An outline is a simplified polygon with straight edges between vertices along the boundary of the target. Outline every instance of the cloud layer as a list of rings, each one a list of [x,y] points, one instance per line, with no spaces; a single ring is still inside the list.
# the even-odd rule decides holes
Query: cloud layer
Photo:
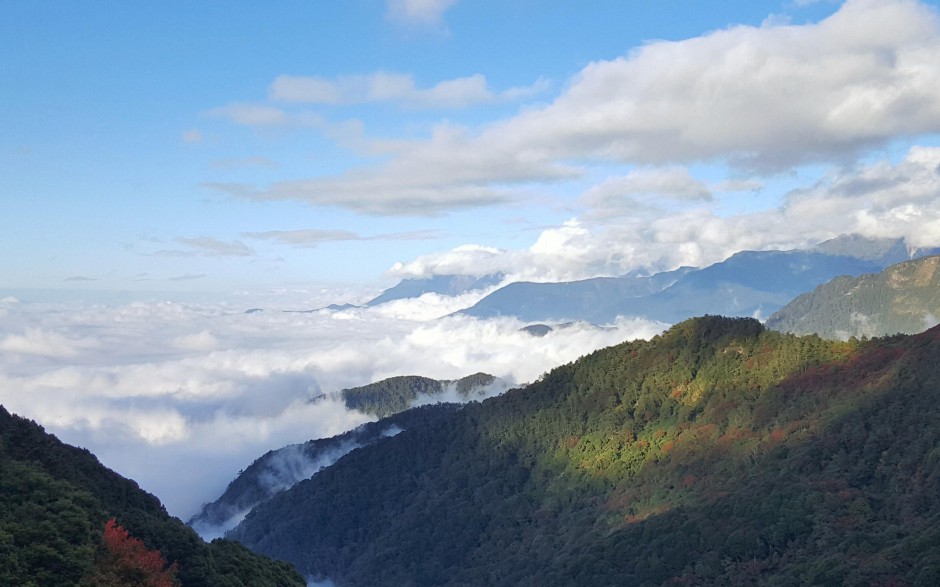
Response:
[[[66,441],[91,449],[110,467],[134,479],[164,500],[172,514],[188,517],[202,503],[215,498],[240,469],[269,449],[343,432],[369,419],[346,409],[339,400],[308,403],[309,397],[398,375],[416,374],[441,379],[455,379],[481,370],[521,383],[591,350],[632,337],[653,335],[662,325],[626,320],[615,331],[572,327],[536,340],[518,330],[522,325],[512,320],[484,322],[462,317],[434,319],[477,301],[469,298],[457,301],[433,295],[373,308],[331,312],[293,313],[274,308],[252,314],[233,306],[202,306],[150,302],[116,306],[31,304],[5,298],[0,308],[0,402],[13,412],[35,419]]]

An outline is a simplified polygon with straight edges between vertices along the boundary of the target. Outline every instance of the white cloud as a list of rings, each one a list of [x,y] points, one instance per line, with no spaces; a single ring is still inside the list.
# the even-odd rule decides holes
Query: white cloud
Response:
[[[444,12],[455,4],[457,0],[387,0],[387,17],[391,20],[407,24],[428,27],[435,27],[441,25]]]
[[[701,266],[716,263],[741,250],[788,249],[813,245],[844,233],[879,238],[905,238],[911,245],[925,247],[940,245],[940,148],[915,146],[897,164],[886,161],[833,171],[811,186],[788,193],[780,207],[730,215],[716,214],[717,202],[647,214],[639,204],[618,219],[602,198],[584,196],[583,201],[603,206],[585,210],[584,220],[572,219],[561,226],[544,230],[532,246],[524,250],[505,250],[469,244],[450,251],[429,254],[393,266],[388,273],[395,277],[425,277],[436,274],[481,275],[502,272],[511,280],[550,281],[582,279],[602,275],[619,275],[637,268],[660,270],[686,265]],[[603,223],[589,222],[599,217]]]
[[[480,321],[464,317],[435,318],[477,301],[475,297],[448,300],[438,295],[420,299],[337,312],[292,313],[273,306],[249,315],[240,306],[210,306],[141,302],[118,307],[4,302],[0,331],[23,333],[6,336],[0,343],[0,402],[10,411],[35,419],[66,441],[90,448],[110,467],[137,480],[145,489],[155,492],[175,515],[188,516],[203,502],[216,498],[238,470],[269,449],[342,432],[369,419],[335,401],[306,402],[309,397],[398,375],[418,374],[441,379],[456,379],[481,370],[517,382],[529,381],[560,363],[570,361],[591,350],[631,337],[656,333],[663,325],[624,320],[616,331],[586,327],[564,329],[537,340],[518,330],[524,325],[514,320]]]
[[[940,28],[934,8],[912,0],[849,0],[829,18],[815,24],[793,25],[769,22],[762,26],[735,26],[686,40],[650,42],[621,58],[595,61],[582,69],[551,104],[524,109],[516,116],[475,128],[440,122],[427,139],[405,141],[354,139],[359,148],[384,158],[380,164],[353,169],[343,174],[276,183],[260,189],[232,189],[233,195],[264,200],[300,200],[312,205],[340,207],[365,214],[431,216],[456,209],[504,204],[521,198],[525,184],[579,178],[594,164],[669,166],[721,162],[738,169],[773,174],[807,163],[851,161],[861,152],[900,138],[940,132]],[[378,74],[341,80],[282,77],[272,87],[272,95],[287,99],[333,102],[380,99],[431,103],[460,102],[492,95],[481,76],[450,81],[426,90],[417,89],[410,76]],[[246,123],[285,124],[286,113],[278,109],[236,111],[226,113]],[[703,198],[705,191],[686,178],[685,194]],[[651,183],[649,170],[627,182]],[[675,185],[663,185],[668,194],[684,193]]]
[[[0,341],[0,350],[8,353],[43,356],[48,357],[75,357],[84,349],[96,348],[97,344],[95,340],[90,338],[70,338],[55,332],[51,332],[35,327],[27,327],[22,334],[9,334]]]
[[[633,170],[627,176],[610,177],[588,190],[582,198],[585,205],[593,209],[592,214],[604,216],[635,215],[638,207],[654,207],[665,200],[690,201],[710,201],[712,197],[711,190],[702,182],[694,178],[686,168],[678,167],[644,168]]]

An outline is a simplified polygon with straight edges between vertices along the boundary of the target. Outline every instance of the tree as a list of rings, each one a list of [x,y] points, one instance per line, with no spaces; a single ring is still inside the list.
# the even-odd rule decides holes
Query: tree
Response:
[[[84,581],[84,585],[107,586],[156,587],[177,587],[179,583],[176,577],[177,567],[175,563],[167,567],[167,562],[159,551],[148,549],[140,539],[132,536],[112,518],[105,525],[102,537],[102,544],[92,575]]]

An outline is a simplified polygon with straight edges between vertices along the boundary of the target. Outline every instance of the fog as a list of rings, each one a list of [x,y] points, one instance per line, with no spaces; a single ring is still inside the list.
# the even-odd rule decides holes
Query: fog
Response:
[[[308,305],[272,297],[272,305],[228,301],[215,304],[145,301],[114,305],[87,303],[40,303],[7,298],[0,300],[0,402],[10,411],[35,420],[66,442],[90,449],[103,463],[157,495],[173,515],[188,519],[201,504],[216,499],[237,473],[266,451],[293,443],[340,434],[372,418],[347,408],[336,398],[310,403],[309,398],[399,375],[419,375],[440,379],[455,379],[481,371],[518,383],[531,381],[550,369],[596,349],[633,338],[647,338],[661,331],[665,325],[626,318],[607,330],[581,324],[536,338],[518,330],[525,325],[513,319],[481,320],[448,314],[476,302],[483,291],[456,299],[433,295],[371,308],[356,308],[340,311],[284,312],[313,307],[321,300],[312,295]],[[446,390],[442,399],[457,399],[452,390]],[[504,385],[473,399],[504,391]],[[263,311],[245,313],[245,309],[260,307]]]

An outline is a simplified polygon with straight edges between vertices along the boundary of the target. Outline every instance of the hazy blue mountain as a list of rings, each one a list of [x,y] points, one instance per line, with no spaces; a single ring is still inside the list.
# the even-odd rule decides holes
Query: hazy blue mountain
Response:
[[[480,277],[465,275],[435,275],[430,277],[417,279],[405,279],[393,287],[386,290],[381,294],[368,302],[366,306],[373,306],[399,299],[417,298],[426,293],[435,293],[443,295],[454,296],[471,291],[483,289],[496,285],[502,281],[504,277],[502,274],[493,274]]]
[[[839,277],[793,300],[768,319],[767,328],[798,334],[814,333],[826,338],[845,339],[851,337],[880,336],[898,333],[914,334],[936,325],[940,314],[940,256],[931,256],[894,265],[879,273],[862,275],[858,277]]]
[[[685,267],[679,269],[647,276],[632,274],[620,277],[602,277],[570,282],[550,283],[518,282],[509,284],[495,291],[461,313],[481,318],[512,316],[527,322],[578,320],[604,322],[612,320],[608,308],[620,300],[644,298],[671,285],[694,269]]]
[[[863,237],[858,235],[844,235],[823,242],[810,250],[830,255],[849,256],[877,262],[885,267],[921,257],[940,254],[940,248],[921,248],[908,245],[903,238],[893,239],[885,238],[879,239]]]
[[[618,316],[637,316],[669,323],[676,323],[692,316],[708,314],[732,316],[768,316],[796,296],[839,275],[857,275],[882,269],[877,261],[805,251],[744,251],[736,254],[726,260],[701,269],[682,269],[646,277],[599,278],[575,282],[550,284],[516,283],[499,289],[462,313],[478,317],[513,316],[527,322],[581,320],[600,324],[612,322]]]

